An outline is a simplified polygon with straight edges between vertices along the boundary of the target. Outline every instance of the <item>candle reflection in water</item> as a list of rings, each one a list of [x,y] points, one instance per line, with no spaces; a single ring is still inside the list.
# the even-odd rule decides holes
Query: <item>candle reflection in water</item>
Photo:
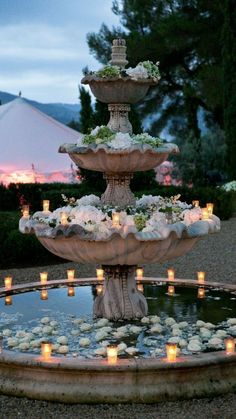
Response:
[[[171,285],[169,286],[168,287],[168,295],[173,296],[175,293],[175,287]]]
[[[73,287],[68,287],[68,294],[67,292],[68,297],[74,297],[75,295],[75,288]]]
[[[11,295],[7,295],[6,297],[5,295],[5,305],[12,305],[12,296]]]
[[[40,296],[41,300],[47,300],[48,298],[48,290],[46,289],[42,289],[40,293]]]
[[[198,293],[197,297],[200,299],[206,298],[205,297],[205,289],[203,287],[199,287],[198,289]]]
[[[103,285],[96,285],[96,291],[97,295],[99,295],[103,293]]]

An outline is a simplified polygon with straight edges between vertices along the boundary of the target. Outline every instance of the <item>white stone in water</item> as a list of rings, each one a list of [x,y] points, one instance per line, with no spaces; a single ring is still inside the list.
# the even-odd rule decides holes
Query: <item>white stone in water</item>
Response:
[[[52,333],[52,335],[58,335],[60,333],[56,330],[53,330]]]
[[[52,345],[52,351],[57,352],[60,346],[59,344],[55,343]]]
[[[201,328],[200,329],[200,334],[202,338],[206,339],[210,338],[212,334],[210,330],[204,327],[203,327]]]
[[[128,329],[127,326],[122,326],[117,328],[117,332],[122,332],[127,333]]]
[[[118,352],[119,354],[123,352],[127,349],[127,345],[123,342],[121,342],[117,347]]]
[[[101,346],[106,347],[109,345],[109,341],[107,340],[100,342]]]
[[[79,345],[83,347],[89,346],[91,344],[91,340],[88,338],[81,338],[79,341]]]
[[[236,318],[231,318],[227,320],[227,323],[230,327],[232,325],[236,325]]]
[[[185,348],[188,344],[186,340],[184,339],[180,339],[178,345],[179,343],[179,347],[181,348]]]
[[[84,319],[80,318],[75,318],[77,319],[73,319],[72,322],[73,324],[78,325],[84,323]]]
[[[173,343],[179,344],[180,340],[181,340],[180,337],[176,336],[170,338],[169,337],[168,342]]]
[[[57,350],[58,353],[63,354],[67,354],[69,351],[69,347],[66,345],[61,345]]]
[[[36,340],[32,340],[30,343],[30,347],[35,348],[37,348],[41,346],[41,340],[39,339],[34,339]]]
[[[45,326],[42,328],[42,332],[45,334],[51,334],[53,332],[53,328],[50,326]]]
[[[53,320],[51,321],[50,322],[50,326],[54,328],[58,326],[58,322],[54,320]]]
[[[42,327],[38,326],[32,329],[32,333],[37,334],[41,334],[42,332]]]
[[[12,331],[9,329],[5,329],[2,331],[2,335],[6,337],[10,337],[12,335]]]
[[[99,327],[98,328],[106,326],[109,322],[109,320],[105,318],[102,318],[100,319],[96,322],[95,327]]]
[[[129,354],[130,355],[135,355],[138,351],[139,350],[135,347],[129,347],[127,348],[126,348],[125,352]]]
[[[104,347],[100,347],[96,349],[95,348],[94,353],[96,355],[105,356],[107,352],[106,348]]]
[[[142,331],[142,327],[141,327],[134,325],[130,327],[129,332],[133,334],[138,334]]]
[[[188,322],[184,321],[183,321],[179,323],[178,322],[178,327],[181,329],[187,329],[189,325],[188,326]]]
[[[112,332],[113,328],[112,330],[112,327],[108,326],[103,326],[105,327],[100,328],[99,332],[109,333]]]
[[[152,315],[154,316],[150,316],[150,322],[153,324],[162,322],[161,321],[160,317],[156,316],[158,315]]]
[[[128,332],[127,333],[123,332],[115,331],[114,333],[113,331],[113,336],[117,339],[123,338]]]
[[[153,346],[153,344],[157,343],[155,342],[151,339],[150,339],[147,337],[146,336],[143,340],[143,344],[147,346]]]
[[[144,324],[149,324],[150,323],[150,319],[148,317],[144,317],[141,319],[141,323]]]
[[[228,331],[231,335],[235,337],[236,335],[236,324],[235,326],[231,326],[228,330]]]
[[[215,325],[209,322],[207,322],[206,324],[205,322],[205,327],[209,329],[211,329],[215,328]]]
[[[17,337],[15,338],[21,338],[25,337],[26,331],[22,330],[18,331],[17,331],[15,336]]]
[[[80,331],[76,329],[72,329],[71,331],[71,335],[76,336],[78,336],[80,333]]]
[[[82,323],[80,326],[80,330],[84,332],[89,331],[92,329],[92,325],[88,323]]]
[[[189,337],[189,341],[194,340],[200,341],[200,336],[198,335],[194,335]]]
[[[163,330],[163,328],[160,324],[156,324],[150,328],[150,332],[153,333],[159,333],[161,334]]]
[[[172,335],[175,336],[181,336],[182,334],[182,330],[181,330],[177,327],[173,327],[172,330]]]
[[[10,347],[14,347],[18,345],[19,341],[17,338],[8,338],[7,343],[8,346]]]
[[[196,323],[196,325],[198,328],[205,327],[205,322],[201,320],[198,320]]]
[[[57,338],[57,343],[61,344],[62,345],[67,345],[68,341],[68,338],[65,336],[61,336]]]
[[[19,350],[27,350],[31,347],[30,346],[29,342],[23,342],[19,343],[19,347],[18,345]]]
[[[227,336],[227,332],[224,330],[219,329],[219,331],[218,329],[215,335],[216,337],[221,338],[225,338]]]
[[[166,319],[165,318],[165,322],[166,326],[171,326],[175,324],[176,322],[174,318],[170,317]]]
[[[223,344],[223,343],[222,339],[218,338],[213,338],[209,340],[207,346],[210,348],[214,348],[218,349],[222,348]]]
[[[160,348],[156,348],[150,352],[152,353],[150,354],[155,355],[159,355],[163,353],[163,350]]]
[[[201,347],[200,343],[194,340],[193,340],[191,341],[190,341],[187,347],[187,350],[191,352],[197,352],[201,351],[202,348]]]
[[[107,337],[107,333],[103,331],[100,331],[95,334],[95,339],[96,341],[100,341],[105,340],[103,339]]]
[[[50,323],[50,318],[48,317],[43,317],[40,322],[43,324],[47,324]]]
[[[31,333],[26,333],[24,337],[22,339],[21,337],[21,342],[30,342],[34,337],[35,336]]]

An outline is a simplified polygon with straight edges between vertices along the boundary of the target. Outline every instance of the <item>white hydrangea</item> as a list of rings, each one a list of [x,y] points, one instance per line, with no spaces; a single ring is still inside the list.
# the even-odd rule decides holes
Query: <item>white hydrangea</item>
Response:
[[[222,188],[223,189],[228,192],[229,191],[236,191],[236,180],[229,182],[223,185]]]
[[[190,209],[192,210],[187,209],[183,211],[182,215],[184,223],[185,224],[188,226],[189,225],[200,220],[201,218],[201,208],[195,207],[197,208]]]
[[[85,223],[90,222],[99,223],[103,220],[105,219],[105,215],[102,211],[95,207],[91,205],[84,205],[86,206],[74,207],[71,211],[70,216],[73,217],[73,224],[77,224],[82,225]]]
[[[129,67],[130,68],[126,69],[126,73],[133,79],[135,80],[140,79],[144,79],[148,78],[148,72],[146,68],[141,64],[138,64],[135,68]]]
[[[89,195],[86,195],[76,201],[76,205],[79,206],[87,206],[87,205],[91,206],[95,206],[100,204],[100,198],[97,196],[93,194]]]
[[[108,143],[109,146],[115,149],[124,149],[129,148],[132,144],[133,142],[131,136],[127,133],[123,133],[119,132],[117,133],[116,133],[114,138]]]
[[[139,207],[150,206],[154,205],[158,206],[162,197],[158,196],[148,195],[143,195],[141,198],[136,201],[136,206]]]

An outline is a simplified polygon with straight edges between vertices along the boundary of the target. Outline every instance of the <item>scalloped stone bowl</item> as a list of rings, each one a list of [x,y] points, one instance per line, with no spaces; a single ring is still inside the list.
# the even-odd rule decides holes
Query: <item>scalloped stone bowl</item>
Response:
[[[120,78],[102,79],[92,75],[93,76],[85,76],[81,81],[82,84],[89,84],[91,90],[94,95],[99,101],[110,104],[113,103],[122,103],[133,104],[141,100],[147,93],[151,85],[155,85],[158,83],[150,79],[134,80],[127,78]]]
[[[111,173],[133,172],[150,170],[158,166],[167,159],[169,154],[178,153],[178,148],[175,144],[169,144],[162,146],[158,149],[152,149],[147,147],[144,149],[134,146],[131,148],[123,150],[118,150],[110,149],[103,145],[95,147],[97,148],[89,147],[82,147],[72,144],[63,144],[59,149],[59,153],[68,153],[70,157],[79,167],[96,171]]]

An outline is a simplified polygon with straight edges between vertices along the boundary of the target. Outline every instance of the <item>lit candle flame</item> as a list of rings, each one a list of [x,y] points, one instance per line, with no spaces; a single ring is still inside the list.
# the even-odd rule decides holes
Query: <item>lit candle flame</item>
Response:
[[[116,345],[108,345],[107,348],[107,354],[108,364],[109,364],[113,365],[117,363],[117,354],[118,350]]]

